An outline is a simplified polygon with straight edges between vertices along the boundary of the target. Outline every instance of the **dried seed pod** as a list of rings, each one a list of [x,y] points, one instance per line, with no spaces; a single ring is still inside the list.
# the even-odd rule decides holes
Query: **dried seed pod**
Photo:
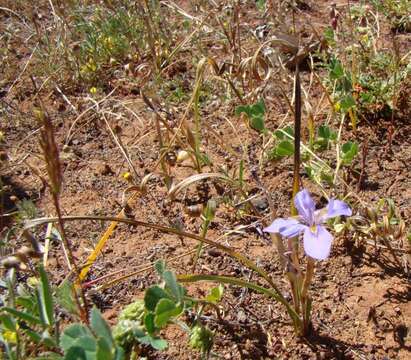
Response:
[[[177,161],[177,157],[174,151],[170,151],[165,154],[165,159],[168,164],[168,165],[172,166],[176,166],[175,165]]]
[[[20,250],[15,253],[15,257],[18,258],[21,263],[28,263],[29,261],[29,257],[23,252],[19,252]]]
[[[394,238],[397,239],[401,239],[406,233],[406,229],[405,222],[402,220],[400,220],[397,230],[394,234]]]
[[[145,175],[141,181],[140,186],[140,190],[142,194],[146,194],[147,190],[147,186],[148,182],[153,176],[153,175],[154,174],[150,173],[146,175]]]
[[[13,268],[18,269],[19,269],[21,263],[20,259],[16,256],[10,256],[3,260],[2,260],[1,264],[4,268],[9,269]]]
[[[189,152],[188,152],[184,150],[180,150],[179,152],[178,150],[176,161],[177,163],[181,163],[186,160],[190,157]]]
[[[388,216],[384,215],[386,216],[383,216],[383,226],[384,232],[385,234],[389,234],[390,230],[390,224]]]
[[[14,196],[16,195],[12,195],[9,197],[10,201],[11,201],[15,203],[16,202],[19,200],[18,197]]]
[[[33,249],[26,246],[23,246],[17,251],[16,256],[18,257],[23,256],[21,257],[32,258],[39,258],[41,255],[41,253],[39,253],[33,250]],[[25,261],[22,259],[23,262],[28,262],[26,261]]]
[[[185,210],[186,214],[187,214],[192,217],[200,217],[203,211],[204,207],[204,205],[202,204],[195,204],[197,205],[186,206],[184,210]]]
[[[34,252],[39,256],[43,253],[42,247],[37,240],[30,232],[30,231],[26,229],[26,230],[23,231],[23,235],[30,243]]]

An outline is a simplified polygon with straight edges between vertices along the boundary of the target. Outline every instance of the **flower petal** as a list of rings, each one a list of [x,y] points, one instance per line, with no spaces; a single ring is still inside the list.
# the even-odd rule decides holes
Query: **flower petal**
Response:
[[[333,237],[323,226],[318,225],[315,230],[315,234],[310,228],[306,228],[304,233],[303,242],[305,253],[312,258],[318,260],[323,260],[327,258],[330,254]]]
[[[294,202],[300,216],[302,216],[309,226],[313,225],[313,214],[315,210],[315,204],[309,193],[306,189],[303,189],[303,190],[297,193],[295,197]]]
[[[350,216],[352,215],[352,211],[350,207],[344,202],[339,200],[331,199],[330,200],[326,208],[327,210],[327,214],[324,220],[335,217],[344,215],[345,216]]]
[[[291,218],[285,219],[279,219],[275,220],[272,224],[262,231],[273,233],[278,233],[284,237],[288,238],[293,237],[298,235],[305,230],[306,226],[302,224],[296,219]]]

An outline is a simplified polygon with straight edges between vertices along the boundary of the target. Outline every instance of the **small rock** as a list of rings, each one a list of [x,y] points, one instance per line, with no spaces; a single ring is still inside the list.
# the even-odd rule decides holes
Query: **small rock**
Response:
[[[210,248],[207,252],[207,254],[213,257],[217,257],[221,256],[221,252],[216,249],[212,248]]]
[[[237,318],[238,322],[242,323],[246,322],[247,318],[247,316],[244,311],[240,309],[237,313]]]
[[[262,211],[263,211],[269,207],[268,200],[267,201],[266,197],[260,196],[261,197],[257,197],[250,200],[251,203],[257,210]]]

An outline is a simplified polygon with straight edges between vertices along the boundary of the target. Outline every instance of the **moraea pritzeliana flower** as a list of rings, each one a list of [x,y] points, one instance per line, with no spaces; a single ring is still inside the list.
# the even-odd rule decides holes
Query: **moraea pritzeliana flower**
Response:
[[[305,189],[297,193],[294,200],[295,205],[299,215],[295,217],[284,219],[276,219],[271,225],[264,229],[264,232],[277,233],[286,238],[291,238],[303,233],[303,244],[306,255],[317,260],[325,260],[330,254],[333,237],[326,229],[323,225],[328,219],[339,216],[352,216],[352,211],[346,203],[340,200],[330,199],[328,204],[325,208],[318,210],[315,209],[315,204],[308,191]]]

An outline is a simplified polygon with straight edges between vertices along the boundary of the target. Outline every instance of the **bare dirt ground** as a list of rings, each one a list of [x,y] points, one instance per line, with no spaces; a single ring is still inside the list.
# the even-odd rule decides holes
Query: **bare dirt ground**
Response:
[[[209,314],[203,314],[208,326],[217,332],[213,352],[226,359],[409,359],[411,355],[410,327],[411,323],[411,286],[406,274],[384,249],[337,237],[330,259],[318,263],[312,288],[313,298],[313,333],[310,338],[302,340],[295,337],[290,323],[281,307],[258,294],[233,287],[226,287],[223,303],[225,323],[219,323]],[[62,88],[69,102],[52,86],[40,94],[56,128],[64,173],[64,187],[61,200],[63,213],[73,215],[116,215],[121,211],[123,193],[129,185],[121,175],[129,169],[100,112],[80,116],[90,105],[73,87],[66,88]],[[129,202],[128,217],[168,226],[177,224],[187,231],[199,234],[201,221],[186,214],[185,208],[228,193],[229,189],[220,187],[216,181],[207,181],[199,186],[194,185],[171,202],[156,168],[159,157],[159,147],[152,110],[148,109],[132,83],[120,82],[109,84],[105,94],[112,93],[99,109],[118,114],[110,120],[133,161],[140,180],[145,174],[154,173],[147,186],[147,193]],[[203,172],[214,172],[221,164],[231,169],[237,167],[242,153],[241,146],[248,142],[246,181],[251,194],[257,194],[255,205],[259,207],[262,217],[239,217],[237,209],[224,204],[218,207],[215,220],[207,236],[245,253],[272,275],[286,292],[287,288],[274,246],[258,235],[255,223],[268,224],[271,216],[265,196],[250,170],[259,166],[258,154],[253,150],[262,144],[234,114],[235,100],[222,103],[212,96],[202,110],[202,122],[209,125],[203,129],[203,147],[213,162]],[[34,67],[31,44],[16,40],[12,55],[14,67],[2,68],[0,130],[6,135],[3,145],[9,159],[1,174],[3,183],[9,185],[9,191],[3,199],[3,212],[8,213],[15,208],[10,196],[34,201],[40,215],[51,216],[54,210],[40,175],[45,173],[38,145],[38,127],[31,113],[37,97],[29,76]],[[345,128],[343,137],[361,142],[367,140],[368,152],[364,169],[365,178],[360,189],[355,178],[347,178],[349,187],[344,189],[345,193],[354,192],[368,208],[381,198],[393,198],[399,213],[408,223],[411,216],[411,126],[409,112],[394,119],[377,118],[360,121],[357,133]],[[191,268],[191,255],[183,255],[194,248],[194,242],[145,228],[118,225],[90,272],[87,282],[108,274],[114,274],[103,283],[142,268],[158,259],[165,259],[169,267],[178,273],[184,273]],[[88,296],[104,313],[106,319],[113,323],[121,307],[142,296],[145,288],[158,280],[152,269],[147,269],[105,289],[88,291]],[[266,165],[258,175],[270,195],[278,216],[287,216],[292,182],[292,160],[286,160],[279,163]],[[69,222],[67,226],[68,235],[74,245],[75,255],[80,262],[86,259],[109,224],[96,222]],[[219,251],[206,248],[197,267],[198,272],[231,275],[252,278],[252,274]],[[163,353],[148,352],[150,359],[195,359],[199,355],[188,348],[185,334],[176,328],[171,328],[164,335],[170,343],[169,349]],[[271,84],[265,92],[267,109],[267,127],[274,130],[281,125],[288,110],[280,92]],[[302,11],[306,17],[295,20],[302,33],[312,31],[305,24],[307,18],[317,28],[325,27],[328,23],[328,1],[306,1]],[[196,73],[186,54],[180,54],[177,64],[167,77],[183,79],[191,89]],[[50,249],[48,268],[57,284],[65,277],[66,269],[60,247],[55,244]],[[250,4],[241,8],[241,22],[252,28],[265,23],[266,19]],[[195,173],[189,163],[184,162],[171,167],[175,183]],[[1,27],[6,27],[17,20],[11,14],[0,12]],[[411,34],[401,34],[400,39],[403,53],[410,50]],[[185,106],[175,105],[171,110],[170,124],[182,115]],[[303,175],[303,183],[321,203],[321,194]],[[201,295],[211,284],[189,285],[190,290]],[[224,50],[210,44],[210,52],[224,58]],[[37,10],[45,15],[40,21],[46,22],[49,16],[45,5]],[[309,85],[310,73],[302,73],[303,85]],[[227,230],[243,226],[241,231],[223,236]],[[187,1],[181,4],[190,14],[194,10]],[[11,223],[2,217],[1,227],[8,228]],[[388,134],[392,126],[394,130],[391,141]],[[224,143],[234,155],[218,144]],[[409,95],[410,84],[403,91]],[[290,90],[293,84],[284,84]],[[11,83],[17,79],[10,92]]]

